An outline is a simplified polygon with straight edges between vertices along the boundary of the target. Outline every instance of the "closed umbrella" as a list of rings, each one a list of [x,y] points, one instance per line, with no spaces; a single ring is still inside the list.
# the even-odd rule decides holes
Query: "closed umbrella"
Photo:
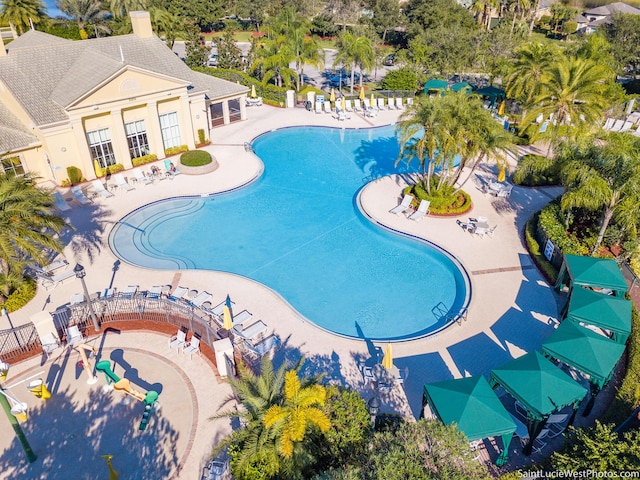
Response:
[[[223,309],[223,328],[230,331],[233,327],[233,320],[231,310],[231,301],[229,295],[227,295]]]
[[[365,90],[364,86],[361,86],[359,94],[359,98],[360,100],[364,100],[365,98]]]
[[[374,108],[375,106],[375,100],[373,92],[371,95],[370,104],[371,108]]]
[[[392,347],[390,343],[388,343],[385,349],[385,353],[382,361],[382,365],[385,369],[390,370],[393,366],[393,360]]]
[[[497,178],[498,182],[504,182],[506,178],[506,166],[502,165],[500,165],[498,171],[498,176]]]
[[[251,98],[255,98],[257,97],[255,85],[252,85],[251,90],[251,95],[250,93]]]
[[[500,116],[504,116],[505,112],[505,101],[503,100],[500,105],[499,107],[498,114]]]
[[[331,89],[330,98],[330,102],[334,103],[335,101],[335,92],[333,88]]]

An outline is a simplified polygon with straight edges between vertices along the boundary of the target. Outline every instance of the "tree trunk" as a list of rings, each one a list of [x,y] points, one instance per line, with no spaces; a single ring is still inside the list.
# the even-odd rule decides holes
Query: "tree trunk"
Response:
[[[597,252],[603,240],[605,232],[613,215],[613,209],[608,207],[604,210],[603,218],[599,233],[595,244],[593,249],[591,253],[593,255]]]

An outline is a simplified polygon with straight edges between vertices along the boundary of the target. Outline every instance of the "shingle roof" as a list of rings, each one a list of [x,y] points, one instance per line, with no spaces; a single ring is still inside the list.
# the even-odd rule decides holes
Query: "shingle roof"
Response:
[[[640,14],[640,10],[632,6],[622,2],[616,2],[606,5],[605,5],[588,10],[585,13],[588,15],[596,15],[607,16],[612,15],[615,13],[636,14],[636,15]]]
[[[34,143],[38,142],[38,138],[25,127],[20,120],[11,113],[7,107],[0,103],[0,153],[4,153],[10,151],[26,147]]]
[[[66,39],[35,30],[30,30],[5,46],[9,51],[21,48],[28,48],[37,46],[61,44],[67,44],[72,42],[72,40]]]
[[[41,125],[68,120],[68,115],[63,108],[90,91],[122,68],[130,66],[189,82],[191,93],[204,92],[211,100],[248,92],[247,87],[192,71],[157,37],[141,38],[134,35],[127,35],[80,41],[46,41],[50,35],[39,32],[29,31],[10,45],[27,36],[18,47],[11,49],[6,57],[0,57],[0,79],[4,82],[37,125]]]

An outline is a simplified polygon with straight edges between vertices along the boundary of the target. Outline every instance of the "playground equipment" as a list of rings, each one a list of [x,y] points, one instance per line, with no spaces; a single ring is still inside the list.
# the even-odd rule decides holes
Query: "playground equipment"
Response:
[[[113,389],[123,392],[123,394],[128,395],[139,401],[144,402],[145,406],[143,416],[138,430],[144,431],[148,424],[150,417],[154,410],[158,408],[157,402],[159,394],[153,390],[143,393],[133,388],[131,382],[125,378],[121,378],[115,374],[111,368],[111,363],[108,359],[97,362],[95,367],[97,371],[103,372],[105,376],[108,385],[113,384]]]
[[[109,480],[118,480],[119,476],[119,474],[114,470],[112,465],[111,460],[114,457],[111,455],[102,455],[101,457],[105,459],[106,462],[109,469]]]
[[[98,379],[94,375],[86,353],[88,351],[91,353],[96,353],[97,351],[95,348],[87,344],[80,344],[76,346],[82,359],[81,364],[88,376],[87,383],[91,385],[96,383]]]

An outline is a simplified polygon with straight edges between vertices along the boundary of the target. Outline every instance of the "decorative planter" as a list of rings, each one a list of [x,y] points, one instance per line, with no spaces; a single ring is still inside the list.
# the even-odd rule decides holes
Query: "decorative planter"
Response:
[[[186,166],[181,163],[177,164],[177,169],[182,173],[188,175],[201,175],[210,173],[216,170],[219,166],[217,160],[212,155],[212,161],[208,164],[196,167]]]

